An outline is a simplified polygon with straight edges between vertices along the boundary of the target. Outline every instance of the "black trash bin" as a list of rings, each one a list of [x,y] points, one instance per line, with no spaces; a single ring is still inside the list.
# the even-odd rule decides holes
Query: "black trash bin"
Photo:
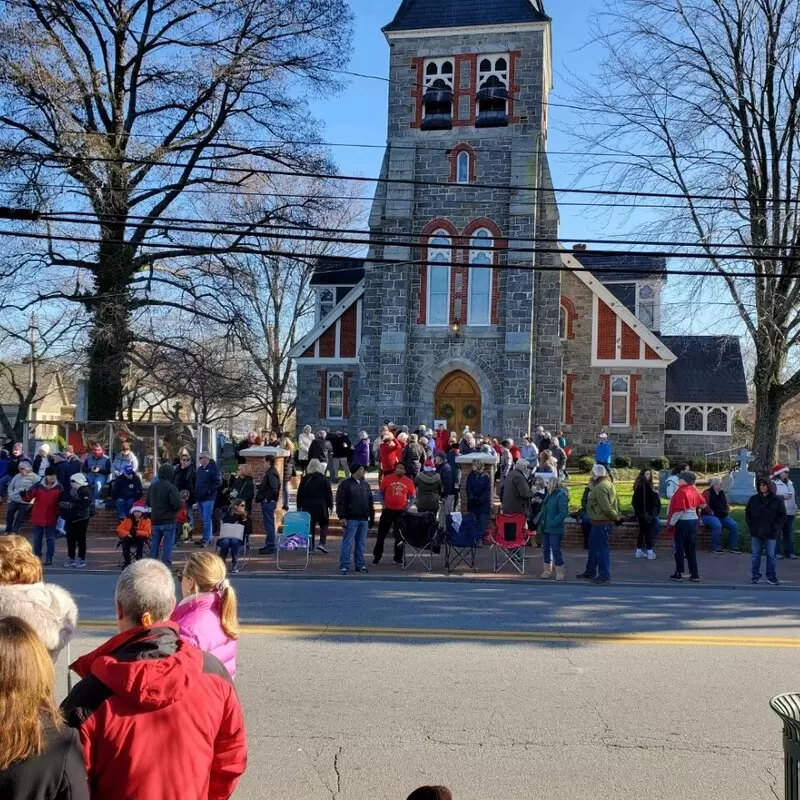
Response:
[[[785,800],[800,800],[800,781],[799,777],[800,755],[800,693],[788,693],[774,697],[770,702],[770,706],[781,719],[783,723],[783,744],[785,768]]]

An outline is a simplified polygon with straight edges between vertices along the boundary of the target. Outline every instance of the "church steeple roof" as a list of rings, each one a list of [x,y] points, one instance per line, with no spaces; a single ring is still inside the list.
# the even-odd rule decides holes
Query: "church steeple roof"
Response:
[[[458,0],[403,0],[392,22],[382,29],[386,32],[461,27],[470,27],[547,21],[548,17],[544,12],[542,0]]]

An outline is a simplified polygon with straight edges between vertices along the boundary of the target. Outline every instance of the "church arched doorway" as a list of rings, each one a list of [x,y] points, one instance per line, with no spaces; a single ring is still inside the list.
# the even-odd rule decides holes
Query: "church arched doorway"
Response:
[[[468,374],[460,370],[456,370],[445,376],[436,388],[434,400],[434,415],[436,420],[447,419],[448,430],[457,432],[459,437],[465,426],[469,426],[472,431],[480,431],[481,421],[481,392],[475,380]]]

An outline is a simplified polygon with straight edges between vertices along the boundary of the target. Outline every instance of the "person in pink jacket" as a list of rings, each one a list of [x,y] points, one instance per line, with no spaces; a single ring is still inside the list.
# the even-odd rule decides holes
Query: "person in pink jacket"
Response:
[[[187,560],[181,575],[181,586],[183,599],[174,609],[171,620],[179,626],[180,638],[217,657],[227,669],[231,677],[235,678],[239,634],[240,636],[236,593],[227,578],[225,561],[211,551],[201,550],[191,554]]]

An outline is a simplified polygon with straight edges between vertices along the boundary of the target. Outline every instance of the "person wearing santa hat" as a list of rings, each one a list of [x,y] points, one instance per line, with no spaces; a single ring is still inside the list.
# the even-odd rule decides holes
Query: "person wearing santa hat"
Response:
[[[136,546],[136,553],[135,557],[137,561],[142,559],[145,544],[149,541],[152,533],[152,522],[144,516],[150,513],[150,509],[142,501],[138,501],[132,506],[129,517],[120,522],[117,528],[117,533],[120,538],[123,554],[122,570],[132,563],[131,554],[132,547]]]
[[[779,464],[774,467],[770,475],[772,482],[772,491],[783,500],[786,511],[786,516],[783,526],[782,536],[778,537],[776,549],[776,558],[781,559],[785,557],[793,560],[797,559],[794,549],[793,531],[795,516],[798,509],[795,489],[792,482],[789,478],[789,467]]]

